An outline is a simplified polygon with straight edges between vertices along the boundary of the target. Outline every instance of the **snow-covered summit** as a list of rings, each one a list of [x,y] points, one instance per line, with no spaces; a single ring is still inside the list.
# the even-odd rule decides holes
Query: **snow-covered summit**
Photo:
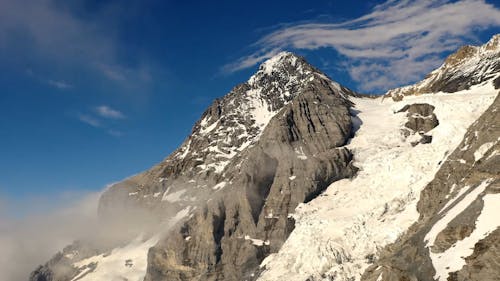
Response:
[[[186,163],[183,167],[190,166],[199,173],[221,173],[232,158],[259,139],[259,137],[271,119],[285,106],[313,83],[322,83],[329,86],[336,93],[343,98],[353,93],[351,91],[330,80],[326,75],[308,63],[305,59],[290,52],[281,52],[262,63],[255,74],[246,82],[234,87],[230,93],[223,97],[214,101],[194,127],[191,135],[173,155],[166,159],[166,163],[182,161]]]
[[[471,46],[469,45],[461,47],[458,51],[448,56],[442,65],[427,75],[425,79],[415,84],[406,86],[388,91],[386,95],[391,97],[396,100],[401,100],[404,96],[413,95],[443,91],[444,92],[453,92],[468,89],[473,85],[479,84],[492,78],[499,77],[500,69],[500,33],[492,37],[487,43],[481,46]]]

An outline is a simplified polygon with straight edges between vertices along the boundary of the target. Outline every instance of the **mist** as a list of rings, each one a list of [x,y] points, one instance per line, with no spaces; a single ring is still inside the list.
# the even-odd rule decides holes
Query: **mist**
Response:
[[[90,236],[97,226],[97,205],[101,192],[83,192],[79,191],[54,196],[50,198],[28,198],[21,201],[11,199],[7,197],[0,197],[0,273],[1,271],[0,281],[24,281],[28,280],[30,273],[39,265],[43,264],[64,247],[77,239]]]

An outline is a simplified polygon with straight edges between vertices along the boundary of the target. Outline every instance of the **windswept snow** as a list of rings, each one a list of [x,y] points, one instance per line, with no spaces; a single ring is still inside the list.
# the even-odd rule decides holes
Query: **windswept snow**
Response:
[[[149,249],[157,243],[161,234],[157,234],[148,239],[144,239],[143,235],[140,235],[134,240],[125,246],[113,249],[110,253],[94,256],[72,264],[76,267],[82,270],[78,275],[74,277],[71,281],[112,281],[117,280],[142,281],[146,273],[147,265],[147,254]],[[189,215],[192,207],[186,207],[174,215],[161,229],[165,231],[169,229],[178,222]]]
[[[355,136],[347,147],[352,150],[355,158],[355,165],[361,169],[355,179],[346,179],[335,182],[320,196],[308,203],[299,205],[294,216],[296,220],[296,227],[279,252],[269,256],[260,264],[264,269],[259,280],[276,280],[301,281],[313,277],[317,280],[359,280],[361,275],[370,263],[369,255],[376,254],[378,249],[394,241],[413,223],[419,218],[416,208],[420,192],[434,177],[442,162],[460,143],[467,129],[488,107],[494,99],[496,93],[490,82],[467,90],[451,94],[440,93],[429,95],[409,96],[400,102],[377,99],[352,99],[358,112],[358,117],[362,122]],[[414,147],[399,133],[406,119],[404,113],[395,113],[405,105],[414,103],[428,103],[435,106],[435,113],[440,122],[439,126],[427,133],[433,137],[431,144],[420,144]]]
[[[270,245],[270,244],[269,240],[263,241],[265,240],[258,239],[254,239],[249,236],[250,235],[245,235],[244,239],[247,240],[251,241],[253,245],[258,246]]]
[[[184,189],[182,189],[178,191],[171,193],[169,193],[169,189],[167,189],[162,198],[162,201],[175,202],[177,202],[181,200],[181,196],[187,191]]]
[[[76,268],[87,267],[71,280],[78,280],[82,281],[87,280],[99,281],[116,280],[142,281],[146,273],[147,261],[147,252],[149,248],[156,244],[158,240],[157,236],[151,238],[143,242],[141,235],[129,244],[121,248],[114,249],[108,256],[104,254],[86,259],[83,260],[74,264]],[[132,266],[126,266],[125,264],[128,259],[132,260]],[[92,266],[88,266],[93,263],[97,265],[96,269],[92,271]]]
[[[483,158],[488,150],[495,145],[495,142],[487,142],[489,143],[485,143],[478,148],[474,153],[475,162]]]

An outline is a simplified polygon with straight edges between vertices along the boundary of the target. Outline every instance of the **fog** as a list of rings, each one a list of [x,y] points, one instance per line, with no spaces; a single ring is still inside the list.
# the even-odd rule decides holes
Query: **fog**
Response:
[[[37,266],[46,262],[66,245],[77,239],[88,236],[94,231],[97,223],[97,205],[100,192],[73,192],[55,196],[51,198],[30,198],[20,201],[11,199],[7,197],[0,197],[0,270],[1,274],[0,281],[24,281],[28,280],[30,272],[34,270]]]

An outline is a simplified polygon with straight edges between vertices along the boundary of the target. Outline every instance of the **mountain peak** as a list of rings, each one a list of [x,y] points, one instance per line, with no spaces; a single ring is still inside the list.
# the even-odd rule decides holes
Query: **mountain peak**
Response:
[[[495,34],[497,35],[493,35],[491,39],[482,47],[486,50],[500,50],[500,34]]]
[[[317,73],[323,76],[325,75],[308,63],[304,58],[295,54],[287,51],[283,51],[270,58],[265,61],[259,66],[258,70],[248,81],[249,84],[254,84],[256,81],[261,80],[266,77],[274,76],[278,76],[284,78],[288,77],[310,75],[308,74]]]
[[[259,70],[265,72],[266,74],[270,74],[274,71],[279,69],[285,65],[297,66],[297,61],[300,61],[305,62],[304,59],[298,56],[293,53],[287,51],[283,51],[270,58],[264,62],[260,65]]]
[[[475,46],[467,45],[460,48],[454,53],[448,56],[443,64],[425,77],[425,79],[415,84],[394,89],[387,92],[386,96],[390,96],[396,100],[400,100],[409,95],[416,95],[426,93],[445,92],[449,93],[467,89],[473,86],[497,77],[500,70],[500,34],[495,34],[486,44],[479,46]]]
[[[466,45],[458,49],[458,51],[448,56],[443,66],[448,67],[453,67],[463,63],[466,63],[471,60],[475,58],[489,57],[489,56],[497,54],[500,50],[500,34],[495,34],[486,44],[479,46]]]

